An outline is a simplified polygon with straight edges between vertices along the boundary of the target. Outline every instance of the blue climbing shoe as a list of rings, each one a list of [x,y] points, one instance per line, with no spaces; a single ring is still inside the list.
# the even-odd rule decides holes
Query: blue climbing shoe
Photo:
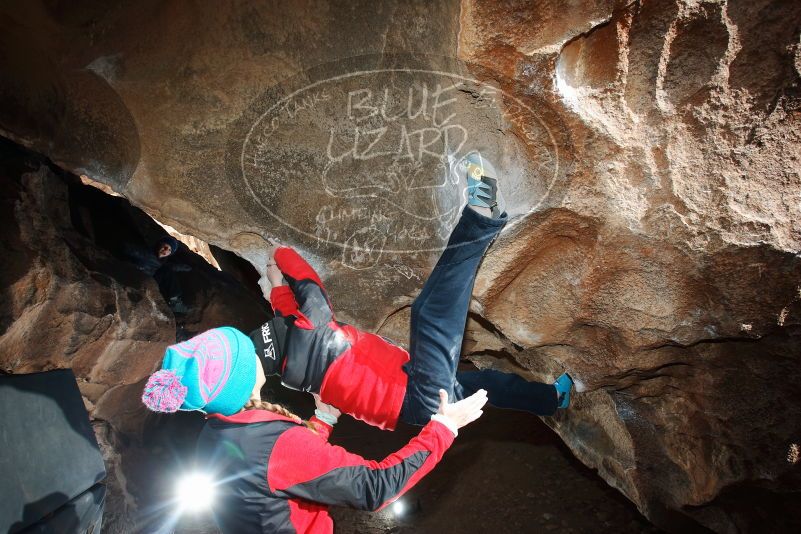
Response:
[[[467,199],[469,205],[490,209],[492,213],[492,218],[498,218],[501,214],[498,199],[499,195],[495,170],[491,163],[483,157],[477,152],[473,152],[466,157],[464,161],[467,175]]]
[[[564,409],[568,407],[570,402],[570,394],[573,387],[573,381],[568,373],[563,373],[553,384],[557,392],[558,408]]]

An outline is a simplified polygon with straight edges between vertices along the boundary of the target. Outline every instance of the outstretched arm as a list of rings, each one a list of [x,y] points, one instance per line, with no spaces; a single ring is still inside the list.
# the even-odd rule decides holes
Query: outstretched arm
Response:
[[[292,498],[299,498],[327,505],[343,505],[366,510],[378,510],[396,499],[413,486],[435,466],[452,443],[458,428],[478,418],[486,401],[486,392],[482,390],[468,398],[453,404],[447,404],[447,395],[441,401],[440,411],[423,430],[404,447],[381,461],[370,461],[326,442],[327,432],[323,439],[301,426],[285,432],[276,442],[269,460],[267,482],[274,493]],[[318,421],[313,421],[318,428],[322,426]]]

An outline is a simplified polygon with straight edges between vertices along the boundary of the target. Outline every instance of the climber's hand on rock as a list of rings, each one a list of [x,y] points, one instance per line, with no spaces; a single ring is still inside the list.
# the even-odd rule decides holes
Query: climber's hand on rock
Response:
[[[275,263],[267,263],[266,275],[272,287],[284,285],[283,277],[282,273]]]
[[[482,389],[472,395],[460,401],[453,403],[448,403],[448,394],[443,390],[439,390],[440,404],[438,414],[450,420],[457,429],[462,427],[479,418],[483,413],[482,409],[487,401],[487,391]]]
[[[279,242],[272,238],[266,238],[269,245],[267,251],[266,275],[272,287],[276,287],[284,284],[283,280],[283,276],[275,261],[275,251],[281,246]]]
[[[267,242],[269,245],[267,250],[268,260],[268,265],[275,262],[274,256],[277,249],[283,246],[279,241],[273,238],[267,238]]]

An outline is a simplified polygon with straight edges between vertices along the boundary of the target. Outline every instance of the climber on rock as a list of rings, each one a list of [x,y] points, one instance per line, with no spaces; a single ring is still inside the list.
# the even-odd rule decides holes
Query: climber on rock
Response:
[[[437,408],[437,391],[446,390],[450,399],[459,400],[481,389],[487,390],[490,404],[500,408],[517,409],[541,415],[553,415],[557,409],[568,407],[573,382],[567,372],[551,384],[528,381],[517,375],[493,370],[457,372],[470,298],[479,264],[486,250],[505,224],[508,217],[499,206],[496,174],[492,165],[475,152],[466,158],[468,206],[464,210],[438,262],[412,306],[409,352],[384,338],[335,320],[330,301],[318,275],[293,249],[281,246],[271,247],[267,272],[272,287],[270,300],[276,316],[250,335],[266,375],[281,375],[282,384],[291,388],[319,394],[324,402],[366,423],[385,429],[394,429],[398,420],[415,425],[425,425]]]
[[[260,392],[266,379],[251,339],[234,328],[224,327],[208,331],[167,349],[160,369],[148,379],[142,398],[145,405],[155,412],[202,411],[209,415],[198,441],[196,466],[215,477],[212,509],[214,518],[222,533],[298,532],[333,533],[333,524],[326,508],[332,504],[377,511],[408,491],[439,462],[462,427],[478,418],[487,399],[484,390],[458,402],[450,403],[444,390],[432,401],[439,406],[425,426],[408,444],[382,461],[370,461],[327,442],[340,411],[315,398],[317,411],[307,423],[278,405],[262,402]]]

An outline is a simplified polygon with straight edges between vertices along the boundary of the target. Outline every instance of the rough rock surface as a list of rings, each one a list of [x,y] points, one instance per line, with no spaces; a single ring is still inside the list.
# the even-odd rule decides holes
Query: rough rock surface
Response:
[[[12,2],[1,8],[0,131],[72,170],[107,184],[175,228],[241,254],[261,270],[265,237],[277,237],[301,248],[323,274],[341,318],[404,340],[409,303],[432,266],[459,209],[459,185],[451,164],[472,147],[491,155],[504,174],[502,188],[512,220],[482,265],[465,351],[477,364],[515,368],[527,376],[549,380],[566,368],[581,386],[573,408],[550,422],[578,457],[626,495],[657,524],[679,528],[690,521],[724,533],[797,525],[801,470],[786,459],[791,445],[801,439],[801,351],[797,339],[801,309],[800,140],[801,3],[776,1],[583,1],[453,2],[396,2],[215,3],[214,7],[157,2],[84,4],[80,9],[47,2]]]
[[[480,2],[465,6],[460,44],[469,61],[495,69],[503,61],[507,75],[529,91],[543,88],[569,128],[575,165],[560,207],[530,216],[506,233],[485,265],[476,291],[482,314],[518,364],[548,376],[566,367],[583,385],[574,411],[551,422],[575,453],[638,504],[645,514],[660,524],[677,524],[677,511],[714,530],[728,532],[758,530],[768,523],[779,529],[797,528],[799,516],[792,511],[800,490],[798,468],[787,461],[788,450],[799,436],[799,256],[799,215],[801,127],[799,120],[799,36],[801,5],[781,2],[662,2],[586,4],[586,12],[562,10],[547,1],[500,7]],[[529,20],[544,20],[556,32],[526,39]]]

